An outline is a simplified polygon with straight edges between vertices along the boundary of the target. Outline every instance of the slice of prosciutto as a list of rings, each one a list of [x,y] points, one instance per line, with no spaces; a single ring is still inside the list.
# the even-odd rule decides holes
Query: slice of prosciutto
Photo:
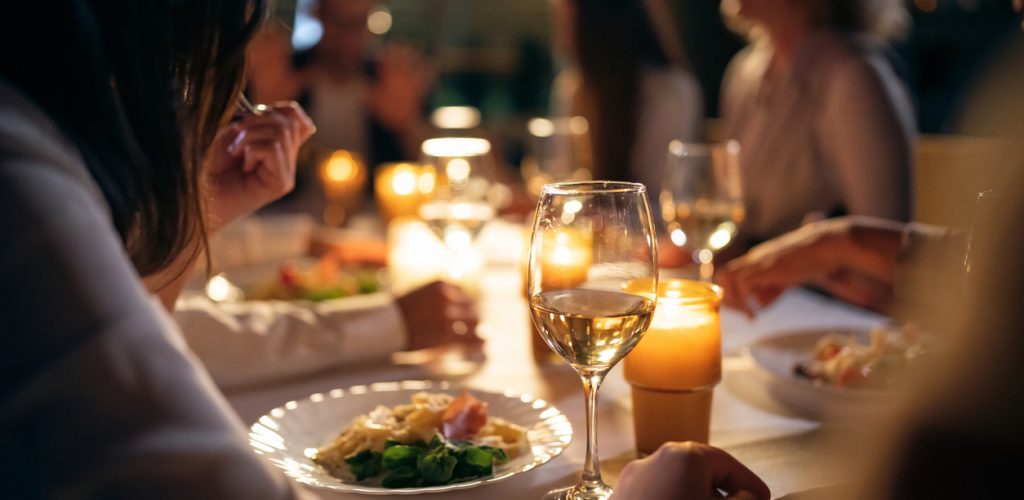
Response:
[[[486,404],[470,395],[467,390],[463,393],[450,404],[443,415],[441,423],[442,434],[448,439],[467,439],[473,436],[486,425],[488,416]]]

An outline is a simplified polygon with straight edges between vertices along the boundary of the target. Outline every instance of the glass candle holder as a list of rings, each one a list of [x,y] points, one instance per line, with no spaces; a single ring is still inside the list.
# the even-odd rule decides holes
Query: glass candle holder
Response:
[[[624,361],[624,374],[632,388],[633,414],[637,450],[642,456],[653,452],[667,441],[685,441],[708,442],[713,388],[721,380],[721,343],[719,307],[723,292],[715,285],[694,281],[677,279],[660,281],[657,306],[651,325],[644,337]]]

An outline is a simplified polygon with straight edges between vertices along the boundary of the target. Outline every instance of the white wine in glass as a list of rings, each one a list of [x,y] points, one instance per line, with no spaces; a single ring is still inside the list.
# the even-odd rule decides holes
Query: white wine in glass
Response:
[[[674,141],[669,145],[669,153],[660,197],[661,215],[672,243],[682,249],[689,249],[702,281],[710,281],[713,274],[713,259],[714,253],[728,246],[736,235],[746,215],[742,194],[739,166],[739,144],[735,140],[719,144],[693,144]]]
[[[596,410],[598,389],[608,371],[633,349],[649,326],[655,306],[657,287],[657,255],[655,231],[645,188],[642,184],[600,181],[547,184],[541,191],[530,248],[528,290],[533,321],[547,344],[580,374],[586,398],[587,420],[587,454],[580,482],[575,486],[550,492],[545,498],[570,499],[606,499],[613,491],[601,479],[596,437]]]
[[[434,168],[438,175],[432,198],[419,207],[419,215],[452,252],[457,252],[468,248],[486,223],[494,217],[495,210],[489,198],[493,182],[493,166],[489,155],[491,147],[487,140],[480,138],[458,137],[427,139],[422,145],[422,162]]]

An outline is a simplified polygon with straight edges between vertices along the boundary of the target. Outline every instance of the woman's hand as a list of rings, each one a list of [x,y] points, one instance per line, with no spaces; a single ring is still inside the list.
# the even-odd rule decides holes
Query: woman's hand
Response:
[[[703,500],[724,498],[750,500],[770,500],[770,491],[766,484],[745,466],[727,453],[717,448],[693,442],[679,443],[670,442],[662,446],[650,456],[630,463],[622,470],[611,500],[667,500],[686,499]],[[718,490],[725,492],[724,497]]]
[[[293,102],[281,102],[258,113],[247,115],[242,119],[221,129],[208,153],[204,167],[208,225],[213,232],[235,220],[251,213],[286,194],[294,187],[297,155],[300,147],[315,131],[313,123],[300,106]]]
[[[448,283],[437,281],[421,287],[402,296],[397,299],[409,336],[407,350],[417,350],[455,343],[478,345],[483,342],[475,333],[478,319],[474,303],[459,287]]]
[[[864,216],[824,220],[812,223],[755,247],[745,255],[730,262],[720,274],[717,282],[724,288],[726,305],[743,310],[750,316],[759,307],[772,303],[789,287],[805,284],[814,284],[843,300],[856,305],[876,310],[884,307],[891,298],[893,281],[901,244],[903,224]]]

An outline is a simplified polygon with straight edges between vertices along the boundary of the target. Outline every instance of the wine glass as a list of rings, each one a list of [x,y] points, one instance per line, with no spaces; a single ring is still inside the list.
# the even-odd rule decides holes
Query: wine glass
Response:
[[[521,173],[529,193],[535,197],[539,195],[543,185],[555,182],[577,181],[590,180],[592,166],[589,130],[588,121],[581,116],[572,117],[532,118],[527,123],[528,135],[526,145],[526,153],[521,164]]]
[[[964,251],[963,272],[965,279],[974,279],[974,264],[976,263],[979,243],[984,240],[986,231],[990,231],[995,209],[996,196],[994,190],[985,190],[977,193],[971,224],[968,230]]]
[[[724,248],[732,241],[745,217],[739,168],[739,143],[733,139],[725,143],[707,144],[684,143],[679,141],[671,141],[660,198],[661,214],[672,243],[681,249],[690,249],[694,263],[698,266],[701,281],[710,282],[713,275],[713,254]]]
[[[596,410],[598,389],[608,371],[637,344],[648,327],[655,307],[657,288],[657,262],[656,235],[644,184],[602,181],[551,183],[542,188],[530,245],[528,290],[532,319],[548,346],[576,370],[581,378],[586,398],[587,430],[587,452],[581,480],[576,486],[551,492],[544,498],[605,499],[613,492],[601,479],[596,440]]]
[[[434,169],[437,175],[431,198],[419,207],[419,215],[434,231],[450,251],[457,253],[469,247],[486,222],[494,217],[495,211],[491,200],[493,183],[493,167],[490,155],[491,144],[486,139],[463,137],[444,137],[425,140],[422,145],[422,163]]]

